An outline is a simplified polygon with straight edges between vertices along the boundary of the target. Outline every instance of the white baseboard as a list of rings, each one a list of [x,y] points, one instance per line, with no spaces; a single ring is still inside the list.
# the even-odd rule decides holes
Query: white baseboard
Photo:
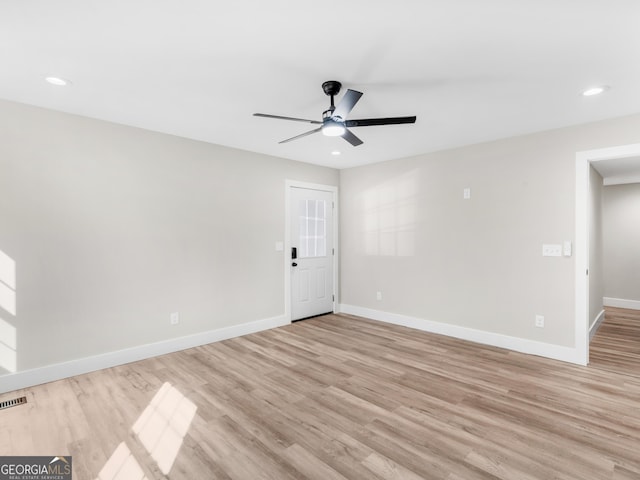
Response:
[[[507,349],[527,354],[531,354],[576,364],[584,365],[577,349],[515,337],[454,325],[371,309],[346,304],[342,304],[339,309],[342,313],[360,316],[370,319],[407,327],[479,343]]]
[[[640,300],[632,300],[604,297],[603,302],[604,306],[606,306],[636,310],[640,310]]]
[[[120,365],[211,343],[278,327],[291,324],[283,315],[271,318],[249,322],[238,325],[232,326],[144,345],[47,366],[0,376],[0,394],[45,383]]]
[[[605,310],[603,309],[598,315],[594,321],[590,326],[589,331],[589,340],[590,342],[593,338],[595,334],[604,320],[605,316]]]

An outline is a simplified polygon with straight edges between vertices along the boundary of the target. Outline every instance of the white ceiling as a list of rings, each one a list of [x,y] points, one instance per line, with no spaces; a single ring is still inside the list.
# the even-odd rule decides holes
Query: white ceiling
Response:
[[[640,2],[636,0],[398,0],[394,1],[354,0],[333,3],[301,0],[224,0],[6,0],[0,3],[0,98],[7,99],[281,157],[342,168],[640,112]],[[365,92],[349,118],[418,115],[415,125],[364,127],[353,130],[366,143],[354,148],[342,139],[315,135],[282,145],[277,142],[311,129],[313,125],[252,117],[254,112],[318,119],[329,104],[320,84],[329,78],[341,81],[345,87]],[[609,84],[612,88],[602,96],[585,98],[579,93],[590,85]],[[43,82],[49,74],[73,80],[72,87],[55,87]],[[332,150],[341,150],[342,156],[331,156]]]

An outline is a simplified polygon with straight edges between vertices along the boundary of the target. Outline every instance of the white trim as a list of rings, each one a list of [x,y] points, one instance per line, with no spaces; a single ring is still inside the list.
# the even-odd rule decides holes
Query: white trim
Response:
[[[195,334],[130,348],[33,369],[0,376],[0,393],[4,393],[41,384],[141,360],[248,334],[279,327],[291,324],[282,316],[278,316]]]
[[[627,309],[640,310],[640,301],[638,300],[619,299],[619,298],[604,297],[603,302],[604,306],[623,308]]]
[[[595,320],[591,325],[589,329],[589,341],[591,341],[600,327],[605,318],[605,310],[603,309],[598,315]]]
[[[577,153],[576,158],[576,167],[575,232],[575,247],[574,251],[575,263],[575,319],[574,327],[575,347],[581,354],[581,364],[588,364],[588,348],[587,331],[589,324],[588,314],[589,308],[589,283],[587,274],[589,254],[588,215],[589,185],[589,161]]]
[[[613,159],[633,157],[640,155],[640,143],[613,147],[580,152],[576,152],[576,164],[575,233],[575,328],[575,345],[582,364],[588,364],[589,348],[589,337],[588,333],[590,320],[588,316],[589,292],[589,280],[586,272],[589,267],[589,227],[588,220],[589,208],[589,167],[591,163]]]
[[[331,193],[334,206],[333,213],[333,246],[334,250],[333,263],[333,312],[339,312],[339,248],[339,222],[338,215],[339,209],[338,186],[333,186],[299,181],[287,179],[285,182],[285,222],[284,245],[284,304],[285,318],[291,323],[291,260],[290,256],[291,248],[291,215],[290,208],[291,188],[298,188],[322,191]]]
[[[603,185],[606,186],[621,185],[625,184],[640,183],[640,174],[626,174],[628,175],[623,175],[611,177],[607,177],[603,179]]]
[[[407,327],[442,335],[507,349],[523,353],[530,354],[577,364],[582,364],[582,358],[578,351],[574,348],[556,345],[515,337],[454,325],[371,309],[352,305],[342,304],[341,309],[342,313],[360,316],[370,319]]]

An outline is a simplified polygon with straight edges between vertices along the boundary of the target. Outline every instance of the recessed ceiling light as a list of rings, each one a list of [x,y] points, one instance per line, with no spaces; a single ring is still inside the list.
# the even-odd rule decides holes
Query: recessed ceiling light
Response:
[[[58,77],[50,76],[45,79],[48,83],[49,83],[56,86],[67,86],[71,84],[72,82],[66,79]]]
[[[331,154],[332,155],[336,156],[341,155],[341,152],[339,151],[332,151]]]
[[[610,88],[611,87],[605,86],[595,86],[597,87],[592,87],[582,92],[583,97],[584,96],[591,96],[598,95],[604,92]]]

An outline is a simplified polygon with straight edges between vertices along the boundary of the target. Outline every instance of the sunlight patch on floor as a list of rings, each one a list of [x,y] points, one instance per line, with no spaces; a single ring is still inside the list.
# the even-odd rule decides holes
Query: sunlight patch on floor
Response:
[[[129,449],[124,441],[115,450],[98,475],[97,480],[148,480],[142,469]]]
[[[196,405],[188,399],[168,382],[165,382],[131,428],[164,475],[169,473],[177,456],[197,410]],[[117,448],[101,470],[96,480],[147,480],[143,470],[125,442],[121,442]]]
[[[176,458],[185,436],[188,431],[197,409],[196,405],[168,383],[165,383],[158,392],[133,426],[133,430],[158,465],[163,474],[168,474]]]

